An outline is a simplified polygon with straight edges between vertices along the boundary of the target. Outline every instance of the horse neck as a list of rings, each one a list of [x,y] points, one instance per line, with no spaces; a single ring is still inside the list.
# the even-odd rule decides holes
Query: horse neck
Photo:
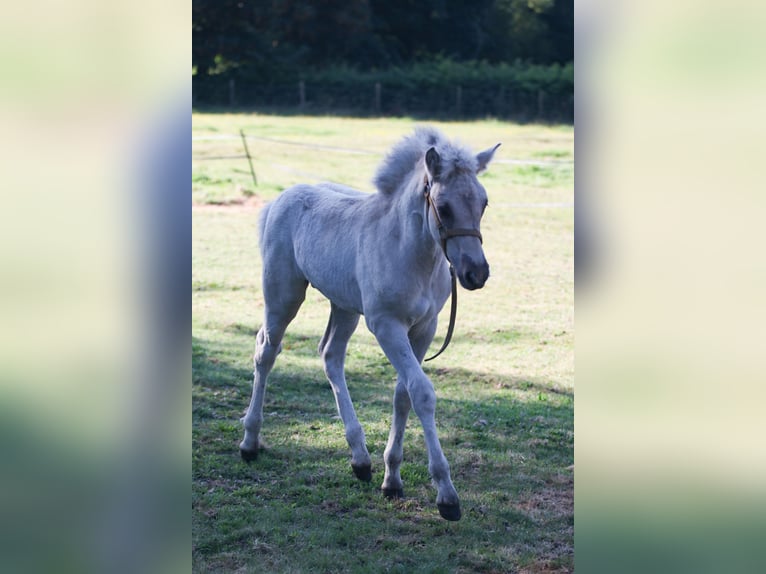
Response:
[[[425,265],[436,265],[442,258],[441,247],[439,243],[435,241],[428,227],[428,220],[430,216],[428,212],[426,199],[423,192],[424,182],[422,173],[418,173],[411,178],[395,199],[395,214],[400,230],[401,236],[414,243],[408,251],[416,256]]]

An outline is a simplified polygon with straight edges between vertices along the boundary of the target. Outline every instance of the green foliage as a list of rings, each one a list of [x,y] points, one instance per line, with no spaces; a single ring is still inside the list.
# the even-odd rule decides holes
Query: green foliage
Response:
[[[193,31],[193,89],[196,106],[286,107],[298,105],[297,83],[301,78],[311,83],[308,99],[313,111],[363,111],[378,114],[424,113],[439,117],[481,116],[572,121],[573,0],[420,0],[329,0],[320,7],[311,1],[271,2],[263,0],[194,0],[192,7]],[[378,81],[384,88],[381,106],[373,106],[373,87]],[[466,90],[461,105],[456,103],[456,86]],[[537,100],[540,90],[550,99],[542,106]],[[230,80],[236,81],[236,91],[230,91]]]
[[[387,87],[407,89],[436,88],[453,88],[457,85],[479,87],[504,86],[510,90],[530,91],[535,92],[542,90],[548,93],[572,93],[574,84],[574,73],[573,64],[532,65],[520,62],[492,64],[486,61],[473,61],[461,62],[441,57],[437,57],[428,61],[420,61],[405,67],[392,67],[384,70],[363,72],[346,65],[334,66],[302,74],[302,78],[308,82],[332,84],[346,86],[370,86],[377,82]]]
[[[289,80],[252,84],[250,79],[229,75],[193,78],[195,101],[199,104],[227,105],[230,97],[228,78],[237,79],[236,100],[241,106],[283,110],[287,108],[297,109],[299,104],[298,81],[303,80],[306,100],[304,111],[395,115],[412,114],[429,117],[482,117],[491,116],[528,121],[533,119],[571,122],[573,118],[574,64],[535,65],[521,62],[493,64],[487,61],[457,61],[442,57],[436,57],[426,61],[374,70],[363,71],[346,64],[333,65],[296,74]],[[375,93],[377,83],[380,87],[380,107],[376,109]]]
[[[203,77],[217,67],[216,56],[245,70],[248,75],[264,80],[285,70],[303,70],[341,63],[365,70],[404,65],[441,55],[457,61],[486,60],[496,63],[513,61],[517,59],[544,64],[569,62],[573,60],[573,0],[451,0],[325,0],[320,6],[309,0],[274,2],[266,0],[192,0],[193,65]]]

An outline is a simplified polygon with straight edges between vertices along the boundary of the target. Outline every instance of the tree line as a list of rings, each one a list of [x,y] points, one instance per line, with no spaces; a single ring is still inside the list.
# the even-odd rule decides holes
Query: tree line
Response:
[[[425,63],[449,61],[458,64],[480,64],[484,66],[526,66],[534,69],[565,66],[573,61],[573,0],[193,0],[193,74],[198,94],[212,93],[209,87],[236,78],[238,85],[286,85],[311,75],[316,77],[326,71],[344,69],[366,78],[393,70],[413,70]],[[552,88],[558,92],[569,90],[568,83]]]

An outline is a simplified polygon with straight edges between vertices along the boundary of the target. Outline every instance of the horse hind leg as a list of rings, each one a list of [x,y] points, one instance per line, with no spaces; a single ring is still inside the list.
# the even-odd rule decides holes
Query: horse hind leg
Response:
[[[301,278],[281,284],[264,285],[264,298],[266,302],[265,320],[257,335],[254,356],[254,375],[252,396],[246,414],[241,420],[244,427],[244,436],[240,446],[241,457],[247,462],[255,460],[262,445],[259,438],[263,420],[262,410],[265,393],[267,378],[282,347],[281,342],[287,327],[296,315],[305,297],[307,282]]]
[[[355,313],[344,311],[333,304],[330,317],[326,331],[319,345],[319,351],[323,360],[325,373],[329,381],[335,397],[337,409],[345,428],[345,435],[352,453],[351,465],[354,473],[358,479],[367,482],[371,481],[372,476],[370,456],[366,446],[365,435],[354,409],[346,383],[344,368],[348,341],[358,325],[359,315]]]
[[[400,469],[403,458],[403,440],[406,424],[411,407],[411,403],[404,379],[399,375],[394,395],[392,424],[384,453],[385,473],[381,489],[386,498],[404,498],[403,484],[400,474]]]

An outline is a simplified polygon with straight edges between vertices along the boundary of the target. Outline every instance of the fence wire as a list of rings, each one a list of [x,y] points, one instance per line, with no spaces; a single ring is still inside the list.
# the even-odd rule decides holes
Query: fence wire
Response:
[[[349,148],[260,136],[246,134],[241,129],[239,134],[213,134],[192,136],[192,142],[232,141],[241,140],[243,153],[239,154],[210,155],[202,154],[193,155],[192,160],[196,162],[203,161],[228,160],[248,160],[251,174],[256,187],[258,186],[256,174],[252,162],[253,157],[247,146],[247,140],[253,140],[267,143],[341,154],[375,156],[383,158],[386,153],[367,149]],[[493,163],[509,165],[549,167],[555,166],[572,165],[575,160],[541,160],[505,158],[496,158]],[[501,204],[507,207],[516,208],[555,208],[570,209],[574,208],[574,202],[535,202],[521,203],[513,202]],[[308,172],[293,166],[271,161],[269,166],[280,171],[312,179],[316,181],[329,181],[329,179],[319,174]]]

